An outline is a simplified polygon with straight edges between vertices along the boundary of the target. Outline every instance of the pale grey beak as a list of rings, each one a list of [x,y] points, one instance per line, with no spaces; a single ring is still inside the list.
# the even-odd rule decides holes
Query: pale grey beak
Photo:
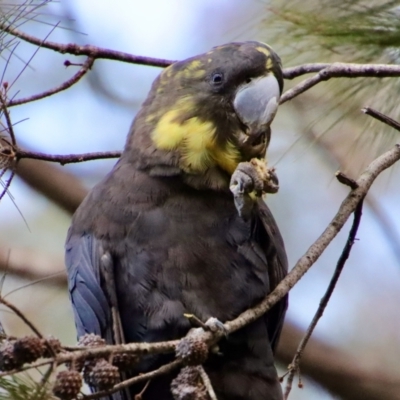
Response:
[[[235,110],[242,123],[248,127],[246,134],[250,136],[255,135],[260,135],[268,129],[275,116],[279,104],[280,94],[280,90],[278,82],[274,75],[271,72],[269,75],[253,79],[249,82],[239,87],[233,103]]]

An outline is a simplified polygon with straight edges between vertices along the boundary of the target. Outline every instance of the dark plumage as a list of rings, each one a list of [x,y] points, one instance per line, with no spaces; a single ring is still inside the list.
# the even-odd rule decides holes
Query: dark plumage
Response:
[[[155,82],[149,95],[132,125],[124,152],[110,174],[92,190],[76,212],[67,238],[66,253],[70,292],[79,336],[89,332],[101,335],[110,343],[121,342],[163,341],[184,336],[191,327],[184,313],[192,313],[204,321],[214,316],[221,321],[233,319],[266,296],[286,274],[287,264],[284,246],[276,224],[267,206],[260,199],[256,200],[250,217],[245,219],[238,215],[229,186],[232,167],[255,156],[243,142],[244,125],[232,104],[237,90],[247,79],[272,74],[283,89],[279,60],[269,47],[255,41],[221,46],[206,54],[176,64],[166,69]],[[265,316],[220,342],[220,355],[211,354],[205,365],[219,400],[281,400],[282,395],[273,361],[273,353],[279,337],[286,307],[285,298]],[[144,400],[172,400],[169,386],[173,375],[152,380],[143,396]],[[209,138],[209,126],[214,129],[211,143],[215,148],[191,146],[191,136],[172,140],[173,147],[159,139],[155,131],[188,135],[203,134],[205,143]],[[151,356],[142,360],[133,373],[152,370],[171,356]],[[269,124],[263,132],[263,149],[255,151],[261,159],[269,140]],[[115,328],[118,324],[112,316],[112,309],[119,311],[123,332]],[[210,80],[215,78],[216,71],[223,75],[223,84],[217,87]],[[187,152],[200,151],[207,160],[194,164],[197,155]],[[171,111],[174,118],[169,122],[161,118]],[[227,143],[230,143],[231,155],[226,163]],[[141,387],[134,387],[131,392],[138,393]]]

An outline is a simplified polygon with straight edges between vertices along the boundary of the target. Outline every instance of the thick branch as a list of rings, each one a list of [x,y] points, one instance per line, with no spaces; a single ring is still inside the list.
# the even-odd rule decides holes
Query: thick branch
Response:
[[[244,312],[236,319],[225,324],[228,332],[233,332],[254,321],[263,315],[274,305],[288,293],[291,288],[295,285],[317,260],[329,244],[339,232],[351,214],[353,213],[361,199],[365,197],[370,187],[377,176],[384,170],[388,168],[400,159],[400,145],[395,145],[392,149],[382,155],[372,162],[356,182],[358,187],[350,191],[348,195],[342,203],[337,213],[331,222],[322,234],[300,259],[291,271],[277,286],[274,291],[270,294],[257,306]]]

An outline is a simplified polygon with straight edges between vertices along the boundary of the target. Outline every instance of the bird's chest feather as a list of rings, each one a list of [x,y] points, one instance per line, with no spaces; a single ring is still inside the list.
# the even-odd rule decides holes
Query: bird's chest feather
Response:
[[[270,291],[265,244],[262,240],[262,225],[256,213],[251,220],[245,221],[238,216],[231,193],[198,190],[189,187],[175,178],[152,178],[121,164],[105,181],[94,190],[76,216],[72,235],[78,235],[82,232],[93,232],[103,249],[112,255],[117,294],[127,340],[159,340],[176,337],[187,329],[189,324],[183,313],[192,313],[203,320],[213,316],[223,321],[231,319],[259,301]]]
[[[211,191],[181,190],[172,190],[164,200],[160,202],[160,196],[150,196],[151,188],[147,187],[147,199],[153,199],[151,207],[147,201],[144,207],[133,200],[130,206],[132,210],[126,214],[123,230],[119,230],[118,239],[110,237],[111,249],[114,260],[118,297],[124,299],[121,305],[123,315],[132,315],[130,322],[132,328],[132,320],[146,326],[145,331],[163,330],[168,325],[179,326],[178,319],[185,325],[184,313],[192,313],[204,320],[212,316],[224,321],[233,318],[262,298],[269,291],[268,266],[261,246],[257,240],[255,220],[244,221],[238,216],[230,195]],[[141,328],[137,326],[131,331],[140,332]]]

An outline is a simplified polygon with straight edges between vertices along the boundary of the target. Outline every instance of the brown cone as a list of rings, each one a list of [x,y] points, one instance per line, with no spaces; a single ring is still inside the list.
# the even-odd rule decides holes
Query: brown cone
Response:
[[[78,342],[78,346],[85,347],[95,347],[102,346],[106,344],[106,341],[98,335],[97,335],[90,333],[91,334],[86,334],[80,337]]]
[[[8,371],[19,367],[22,366],[22,362],[21,364],[18,360],[16,360],[14,353],[14,342],[12,342],[7,340],[2,343],[2,344],[0,348],[0,370],[4,371]]]
[[[62,371],[57,374],[55,383],[53,387],[53,394],[63,400],[71,400],[77,397],[80,391],[82,384],[82,378],[79,372],[75,371]]]
[[[42,339],[43,347],[44,345],[44,350],[43,357],[52,357],[52,355],[48,346],[49,344],[53,350],[55,354],[57,354],[61,352],[62,348],[61,342],[56,338],[53,336],[49,336],[46,338]]]
[[[39,358],[43,356],[45,348],[43,342],[39,337],[35,336],[27,336],[17,340],[14,344],[14,353],[16,360],[20,363],[30,363],[35,361]]]
[[[118,368],[112,365],[107,361],[105,359],[97,360],[91,371],[87,375],[87,380],[85,380],[88,384],[95,387],[100,390],[108,389],[112,387],[119,382],[120,377]]]
[[[176,347],[175,351],[177,358],[181,358],[185,365],[196,365],[203,364],[207,360],[208,356],[208,347],[205,342],[194,337],[189,336],[181,340]]]

